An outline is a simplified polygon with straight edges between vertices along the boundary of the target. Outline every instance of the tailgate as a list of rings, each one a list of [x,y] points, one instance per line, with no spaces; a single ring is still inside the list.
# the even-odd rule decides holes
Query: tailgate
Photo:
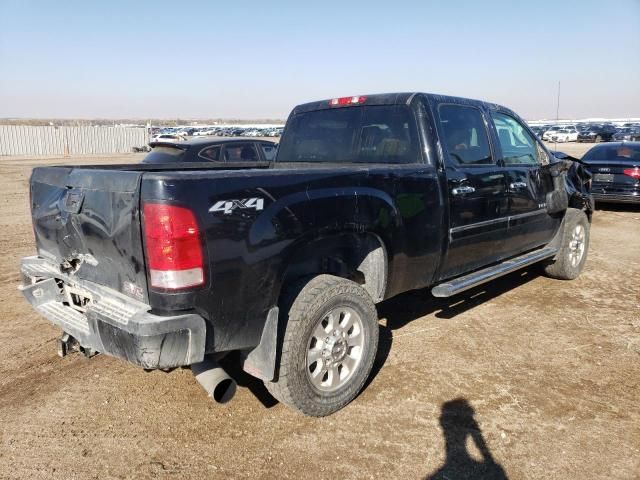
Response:
[[[38,254],[58,265],[68,275],[112,288],[138,300],[147,301],[147,285],[142,246],[139,201],[139,187],[142,173],[133,171],[63,167],[43,167],[34,169],[31,178],[31,210]]]

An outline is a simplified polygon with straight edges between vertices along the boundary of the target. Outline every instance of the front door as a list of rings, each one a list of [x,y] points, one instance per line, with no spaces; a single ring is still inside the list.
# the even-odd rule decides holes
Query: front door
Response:
[[[439,278],[444,279],[467,272],[497,261],[504,256],[504,239],[508,225],[508,205],[504,170],[493,153],[489,137],[486,118],[482,110],[475,106],[451,103],[443,103],[437,106],[437,123],[443,151],[449,201],[449,248]]]
[[[509,114],[495,111],[491,115],[501,163],[504,165],[509,203],[509,215],[508,234],[505,240],[505,250],[510,255],[515,255],[548,243],[554,234],[560,221],[558,216],[554,217],[548,214],[546,203],[547,194],[553,190],[553,181],[548,168],[549,161],[548,154],[535,137],[520,120]]]

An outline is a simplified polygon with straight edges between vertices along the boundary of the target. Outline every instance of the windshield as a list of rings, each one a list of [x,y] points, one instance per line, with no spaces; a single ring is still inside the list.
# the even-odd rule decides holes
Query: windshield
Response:
[[[415,120],[409,107],[405,105],[385,105],[377,106],[347,107],[299,113],[290,118],[278,152],[277,162],[331,162],[354,163],[410,163],[417,162],[419,153]]]

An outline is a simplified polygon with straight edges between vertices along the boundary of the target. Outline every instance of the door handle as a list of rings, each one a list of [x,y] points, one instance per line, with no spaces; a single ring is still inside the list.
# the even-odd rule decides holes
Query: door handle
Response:
[[[462,195],[471,193],[475,192],[475,188],[470,186],[460,186],[452,189],[451,192],[454,195]]]
[[[527,187],[527,183],[525,182],[513,182],[509,184],[511,190],[514,190],[523,189]]]

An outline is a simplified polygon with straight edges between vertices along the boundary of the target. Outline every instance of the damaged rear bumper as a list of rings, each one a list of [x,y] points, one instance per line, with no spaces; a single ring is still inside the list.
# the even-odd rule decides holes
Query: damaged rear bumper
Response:
[[[34,256],[22,259],[21,266],[23,284],[18,287],[31,305],[42,315],[76,339],[81,346],[125,360],[144,368],[171,368],[200,362],[204,359],[206,324],[201,316],[194,314],[186,314],[174,316],[161,316],[150,313],[150,306],[106,287],[62,273],[57,266],[42,258]],[[77,298],[84,299],[81,305],[70,306],[69,291]]]

